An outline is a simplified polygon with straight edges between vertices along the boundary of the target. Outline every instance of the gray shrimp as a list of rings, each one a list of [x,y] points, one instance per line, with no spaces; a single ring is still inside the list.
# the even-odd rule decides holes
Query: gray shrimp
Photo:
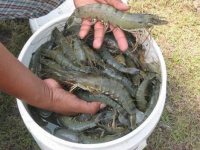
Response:
[[[81,134],[80,134],[79,138],[82,143],[85,144],[94,144],[108,142],[119,138],[129,133],[131,131],[127,130],[126,131],[112,135],[108,135],[104,137],[100,138],[96,138],[92,137],[92,138],[89,136],[84,135],[83,133]]]
[[[78,18],[88,18],[102,20],[107,27],[109,22],[111,24],[115,27],[118,27],[124,30],[131,32],[136,31],[133,29],[143,28],[147,28],[151,27],[155,25],[163,25],[168,23],[167,21],[163,20],[161,20],[161,17],[155,15],[149,14],[133,13],[129,13],[118,10],[113,7],[109,5],[103,4],[89,4],[91,5],[87,5],[80,7],[76,8],[72,16],[74,16]]]
[[[137,87],[140,85],[141,75],[140,76],[141,71],[140,69],[140,73],[135,75],[133,75],[131,76],[132,80],[132,83]],[[126,57],[126,65],[131,68],[136,68],[135,64],[131,58],[127,56]]]
[[[113,128],[106,125],[100,124],[98,124],[99,127],[104,129],[108,134],[115,134],[123,132],[125,129],[121,127],[117,127]]]
[[[77,91],[76,90],[75,95],[84,100],[89,102],[98,101],[104,103],[109,106],[110,106],[118,111],[121,116],[122,114],[122,117],[126,120],[128,121],[126,122],[131,122],[126,118],[128,118],[127,116],[127,112],[116,102],[110,98],[105,95],[101,94],[92,94],[87,91]],[[135,120],[131,121],[133,122],[134,125]],[[130,124],[129,126],[131,127]],[[127,125],[126,123],[125,125]]]
[[[64,140],[72,142],[79,143],[79,136],[78,138],[79,134],[76,132],[74,132],[64,128],[57,128],[56,130],[55,128],[53,135]]]
[[[117,80],[123,84],[132,97],[135,97],[136,95],[137,89],[129,79],[125,77],[122,73],[115,69],[108,66],[105,66],[103,70],[102,69],[102,73],[103,73],[112,78]]]
[[[98,94],[102,94],[100,93],[107,95],[113,99],[119,102],[126,111],[131,115],[135,115],[135,110],[136,108],[134,104],[133,100],[128,92],[121,83],[116,80],[107,77],[99,76],[95,76],[95,75],[78,72],[72,71],[68,71],[67,73],[49,70],[47,71],[50,75],[51,73],[51,77],[57,80],[66,84],[67,83],[72,86],[71,90],[72,90],[78,87],[91,92],[97,93]],[[116,91],[120,91],[118,92],[116,94]]]
[[[70,68],[76,71],[82,71],[80,72],[90,73],[91,71],[89,67],[81,67],[81,68],[78,66],[77,66],[74,64],[58,51],[53,50],[47,51],[49,50],[43,50],[42,52],[44,56],[48,57],[54,60],[59,64],[65,66],[66,68]]]
[[[114,58],[113,57],[106,48],[100,48],[99,52],[104,61],[111,66],[120,71],[126,73],[131,74],[135,74],[139,73],[139,70],[135,68],[126,68],[122,65]]]
[[[122,53],[113,57],[118,61],[118,62],[124,66],[126,65],[125,58],[125,57]]]
[[[98,120],[87,121],[83,122],[78,122],[72,119],[74,118],[72,117],[61,115],[59,115],[58,118],[59,121],[61,125],[62,125],[68,129],[72,131],[79,132],[81,132],[88,129],[93,128],[97,126]]]
[[[160,83],[161,82],[157,81],[156,85],[154,85],[152,94],[150,100],[148,107],[144,115],[144,121],[147,117],[148,119],[148,117],[151,113],[155,107],[157,103],[159,95],[160,89]]]
[[[74,25],[70,27],[68,28],[69,27],[65,27],[68,29],[64,29],[63,34],[63,35],[67,37],[70,36],[78,35],[79,33],[80,27],[82,26],[78,25]]]
[[[74,86],[80,87],[79,86],[85,90],[92,92],[102,93],[107,95],[112,98],[118,101],[127,112],[131,115],[135,115],[135,106],[131,97],[129,93],[128,92],[121,83],[113,79],[105,77],[91,75],[85,74],[81,73],[83,74],[77,74],[73,77],[72,81],[73,80],[78,84]],[[117,94],[116,91],[119,91]]]
[[[147,101],[145,99],[145,91],[147,88],[148,84],[150,81],[155,75],[149,74],[151,75],[146,76],[145,78],[140,85],[136,94],[136,100],[138,108],[140,111],[145,112],[145,111],[147,107]]]
[[[83,47],[83,42],[76,36],[74,36],[73,41],[73,46],[74,52],[77,58],[77,60],[78,60],[82,63],[86,62],[86,60],[87,60],[85,51]]]
[[[47,42],[41,45],[32,55],[32,57],[30,63],[29,68],[34,74],[38,75],[39,70],[41,69],[41,64],[40,66],[41,59],[40,61],[41,57],[41,51],[44,49],[50,50],[53,46],[54,42],[53,44],[53,41],[47,41]]]
[[[77,58],[74,53],[72,47],[71,47],[69,42],[68,41],[56,27],[52,32],[52,35],[54,39],[56,44],[60,46],[61,50],[62,50],[64,55],[74,64],[78,66],[82,66],[81,65],[80,61],[77,60]]]
[[[109,106],[110,106],[116,109],[123,109],[119,104],[107,96],[102,94],[93,94],[87,91],[83,91],[84,90],[80,91],[76,91],[75,94],[76,95],[80,98],[88,102],[98,101],[106,104]]]
[[[131,123],[131,127],[132,129],[135,124],[136,112],[136,108],[134,103],[133,100],[128,92],[121,83],[113,79],[107,78],[109,77],[95,76],[95,75],[78,72],[72,71],[68,71],[67,73],[56,71],[49,70],[45,70],[51,78],[52,78],[60,82],[65,85],[65,84],[72,85],[71,90],[69,91],[71,91],[78,87],[89,91],[93,93],[102,94],[100,93],[105,94],[107,95],[118,102],[130,116]],[[116,93],[115,91],[120,91]]]
[[[96,52],[92,49],[86,44],[83,44],[83,47],[85,51],[86,55],[87,58],[91,65],[94,64],[96,64],[102,67],[105,66],[105,63],[102,61],[100,56],[99,56],[97,52]]]

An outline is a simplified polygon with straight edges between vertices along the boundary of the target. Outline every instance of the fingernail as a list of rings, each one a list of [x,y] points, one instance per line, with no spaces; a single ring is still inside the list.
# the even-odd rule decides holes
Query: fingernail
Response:
[[[100,109],[102,109],[106,107],[106,104],[102,103],[101,105],[100,103]]]
[[[101,46],[101,42],[97,39],[98,40],[95,39],[93,43],[93,46],[95,49],[99,49]]]
[[[129,5],[126,0],[122,0],[122,3],[127,6],[129,6]]]
[[[129,7],[129,4],[125,3],[123,3],[124,5]]]

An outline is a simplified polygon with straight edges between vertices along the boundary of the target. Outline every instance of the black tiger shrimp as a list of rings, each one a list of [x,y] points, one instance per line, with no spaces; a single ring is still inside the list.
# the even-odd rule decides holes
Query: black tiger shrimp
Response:
[[[58,51],[53,50],[49,51],[48,50],[44,50],[42,51],[43,55],[43,56],[48,57],[54,60],[59,64],[65,66],[66,68],[70,68],[74,70],[88,73],[91,72],[90,68],[86,68],[84,67],[80,68],[80,67],[74,64]]]
[[[151,27],[155,25],[162,25],[167,24],[167,21],[161,19],[163,18],[160,17],[155,15],[149,14],[133,13],[129,13],[118,10],[113,7],[109,5],[103,4],[91,4],[76,8],[73,14],[72,13],[72,17],[83,18],[89,18],[94,19],[94,23],[97,21],[95,20],[100,20],[105,24],[106,28],[108,28],[108,24],[112,24],[114,27],[118,27],[123,30],[131,32],[134,32],[136,28],[137,29],[143,28],[147,28]]]
[[[49,118],[53,116],[56,129],[53,133],[46,124],[41,124],[43,129],[60,138],[79,143],[100,143],[110,141],[125,135],[132,131],[138,126],[147,118],[154,108],[157,102],[159,93],[159,85],[154,83],[161,83],[157,75],[161,78],[159,70],[157,71],[153,64],[147,64],[144,59],[144,53],[139,53],[140,44],[135,50],[133,47],[136,41],[130,32],[124,31],[128,41],[128,50],[125,52],[121,52],[115,39],[111,32],[106,33],[102,48],[106,48],[107,52],[96,51],[92,46],[94,30],[90,30],[90,35],[85,41],[78,38],[80,24],[73,26],[66,26],[64,33],[54,29],[52,33],[52,39],[48,42],[55,47],[49,48],[47,47],[38,52],[35,56],[40,55],[41,59],[33,59],[30,61],[35,61],[39,60],[41,69],[38,69],[38,74],[42,79],[51,78],[60,83],[64,89],[74,94],[81,99],[87,101],[87,103],[98,101],[107,104],[105,108],[100,110],[96,115],[86,114],[81,114],[75,117],[61,116],[56,113],[48,114],[40,113],[41,119],[53,123]],[[102,19],[106,23],[113,23],[117,27],[126,29],[123,22],[122,24],[118,19],[117,25],[111,18],[112,22],[103,19],[110,18],[111,14],[107,16],[97,17],[90,14],[89,17],[98,19]],[[130,13],[126,13],[113,9],[116,14],[115,18],[120,16],[128,21],[129,17]],[[93,4],[87,11],[93,11],[97,14],[96,10],[90,10],[94,6],[104,10],[108,8],[107,5],[97,5]],[[120,63],[115,59],[116,55],[124,55],[126,61]],[[127,29],[132,32],[137,26],[132,27]],[[142,16],[147,19],[147,15],[137,14],[136,16]],[[113,12],[111,7],[108,7],[109,11]],[[139,116],[139,112],[143,114],[143,117]],[[99,15],[103,14],[103,10],[102,12],[98,12]],[[87,7],[80,8],[81,11]],[[148,76],[152,73],[152,77]],[[48,46],[48,43],[43,44]],[[94,119],[98,116],[99,119]]]
[[[111,55],[107,49],[103,47],[103,48],[100,49],[99,52],[104,61],[111,66],[120,71],[126,73],[131,74],[135,74],[139,73],[139,70],[135,68],[127,68],[125,67],[121,64]]]

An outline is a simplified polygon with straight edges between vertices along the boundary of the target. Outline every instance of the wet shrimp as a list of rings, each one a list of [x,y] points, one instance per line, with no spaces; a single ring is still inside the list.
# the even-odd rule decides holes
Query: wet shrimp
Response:
[[[133,13],[129,13],[118,10],[113,7],[109,5],[103,4],[89,4],[91,5],[86,5],[75,9],[74,13],[71,15],[79,18],[89,18],[94,19],[94,23],[97,21],[95,20],[100,20],[105,24],[106,28],[108,28],[108,24],[112,24],[114,27],[118,27],[123,30],[131,32],[135,31],[135,29],[146,28],[152,27],[152,26],[156,25],[160,25],[167,24],[167,21],[161,19],[161,17],[155,15],[149,14]]]

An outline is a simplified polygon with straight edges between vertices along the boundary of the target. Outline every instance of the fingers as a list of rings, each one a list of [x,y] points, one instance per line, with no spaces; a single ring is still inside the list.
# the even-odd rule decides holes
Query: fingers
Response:
[[[79,36],[81,39],[85,38],[88,34],[91,28],[91,23],[90,19],[83,19],[81,27],[79,32]]]
[[[120,0],[105,0],[108,4],[114,7],[119,10],[124,11],[128,10],[129,8],[130,10],[130,6],[129,6],[125,4]],[[102,0],[97,0],[99,2]]]
[[[94,26],[94,31],[95,29],[94,34],[94,39],[93,46],[95,49],[99,49],[101,46],[103,42],[104,37],[106,30],[104,24],[102,22],[98,21]]]
[[[74,0],[74,4],[76,8],[79,7],[89,4],[96,3],[96,1],[94,0]]]
[[[118,45],[121,50],[122,51],[126,51],[128,48],[128,43],[126,37],[124,33],[121,29],[117,28],[115,28],[111,25],[110,24],[110,28],[112,31],[116,40],[117,40]]]
[[[93,46],[95,49],[99,49],[101,46],[102,45],[104,36],[106,31],[105,28],[104,24],[102,22],[98,21],[94,26],[94,31],[95,29],[94,35],[94,39]],[[85,38],[88,34],[90,30],[92,25],[91,26],[91,22],[90,19],[83,19],[79,34],[79,36],[81,39]]]

